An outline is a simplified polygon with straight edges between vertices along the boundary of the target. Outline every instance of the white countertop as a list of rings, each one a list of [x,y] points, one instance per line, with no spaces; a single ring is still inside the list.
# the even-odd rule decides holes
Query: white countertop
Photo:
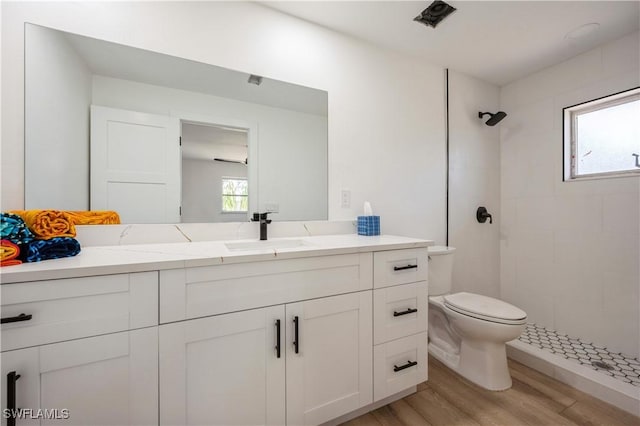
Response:
[[[197,242],[102,246],[86,247],[75,257],[51,260],[0,268],[0,283],[4,284],[76,277],[183,268],[226,264],[354,253],[426,247],[433,245],[433,241],[387,235],[375,236],[361,236],[354,234],[329,235],[270,239],[265,243],[276,244],[280,241],[299,240],[303,245],[291,248],[278,248],[268,247],[246,250],[228,250],[226,243],[233,244],[258,241],[251,240],[209,241]]]

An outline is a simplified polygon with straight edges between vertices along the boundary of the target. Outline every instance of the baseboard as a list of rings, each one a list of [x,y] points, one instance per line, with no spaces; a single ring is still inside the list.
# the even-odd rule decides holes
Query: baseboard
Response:
[[[417,391],[417,387],[413,386],[405,390],[373,403],[325,423],[320,426],[335,426],[341,424],[391,403],[414,393]]]

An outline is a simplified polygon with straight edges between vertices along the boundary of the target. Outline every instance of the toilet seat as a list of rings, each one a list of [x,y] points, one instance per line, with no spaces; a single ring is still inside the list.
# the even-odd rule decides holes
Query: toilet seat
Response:
[[[461,292],[444,296],[444,305],[445,307],[461,314],[482,320],[498,323],[512,325],[520,325],[525,323],[527,317],[524,311],[512,305],[500,300],[485,296],[465,292]]]

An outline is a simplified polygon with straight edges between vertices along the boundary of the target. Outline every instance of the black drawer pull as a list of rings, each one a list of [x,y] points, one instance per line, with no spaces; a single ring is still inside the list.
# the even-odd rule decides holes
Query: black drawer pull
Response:
[[[7,374],[7,410],[9,415],[6,422],[7,426],[16,426],[16,418],[18,414],[18,411],[16,407],[16,382],[21,376],[14,371],[12,371]]]
[[[400,267],[396,266],[394,266],[394,271],[406,270],[411,269],[417,269],[418,267],[417,263],[416,265],[409,265]]]
[[[418,309],[416,308],[408,308],[407,310],[399,312],[394,311],[393,314],[394,317],[402,316],[405,315],[418,312]]]
[[[277,359],[281,357],[281,348],[280,344],[281,340],[281,328],[280,319],[275,320],[276,334],[276,345],[275,347],[277,355]]]
[[[4,318],[0,318],[0,324],[11,323],[16,322],[27,321],[32,319],[32,315],[31,314],[27,315],[23,313],[22,313],[17,316]]]
[[[299,352],[299,320],[298,316],[294,316],[293,320],[294,326],[294,342],[293,340],[294,350],[297,355]]]
[[[417,365],[418,364],[417,361],[408,361],[407,364],[403,365],[399,367],[395,365],[394,366],[394,372],[396,372],[412,367]]]

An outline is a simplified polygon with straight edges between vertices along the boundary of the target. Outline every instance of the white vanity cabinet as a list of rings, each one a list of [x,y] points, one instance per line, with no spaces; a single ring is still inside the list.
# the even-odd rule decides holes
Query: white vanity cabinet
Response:
[[[319,424],[371,403],[372,393],[371,297],[369,292],[359,292],[296,303],[256,309],[164,325],[160,326],[160,423],[164,425],[183,424],[237,425],[256,424],[283,425]]]
[[[2,298],[2,351],[0,358],[2,373],[2,409],[21,408],[28,410],[13,424],[22,425],[32,424],[103,425],[125,424],[150,425],[158,423],[158,385],[157,272],[139,273],[5,284],[0,287]],[[12,419],[2,417],[2,425],[11,424]]]
[[[362,238],[353,234],[313,240],[327,245],[310,251],[272,253],[231,253],[218,242],[205,243],[209,256],[178,260],[167,252],[200,248],[175,246],[83,249],[83,257],[60,262],[60,269],[30,264],[3,275],[0,300],[3,318],[0,360],[2,371],[2,409],[27,409],[15,422],[2,416],[2,426],[38,424],[93,425],[315,425],[342,419],[408,394],[415,385],[427,379],[427,242],[397,237]],[[112,255],[126,258],[126,262],[110,260]],[[225,256],[213,257],[217,249]]]
[[[160,325],[160,423],[164,425],[179,424],[254,424],[291,425],[320,424],[372,403],[372,253],[359,254],[264,262],[165,271],[161,272],[160,319],[191,317],[200,313],[217,315]],[[225,310],[244,309],[243,311],[220,314]],[[255,307],[276,302],[275,306]],[[203,304],[202,299],[212,302]]]

